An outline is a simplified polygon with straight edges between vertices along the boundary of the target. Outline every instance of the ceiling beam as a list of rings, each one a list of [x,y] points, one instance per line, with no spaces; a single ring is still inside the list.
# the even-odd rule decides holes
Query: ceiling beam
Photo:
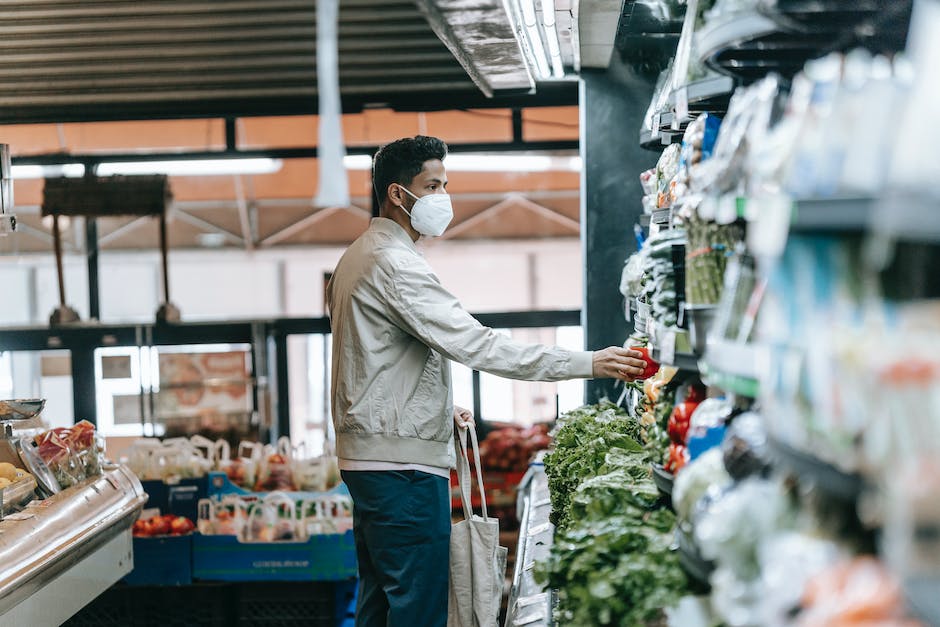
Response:
[[[244,245],[244,239],[238,235],[221,227],[187,212],[174,206],[170,215],[175,218],[208,232],[217,233],[236,244],[240,245]]]
[[[350,206],[346,207],[329,207],[318,210],[302,218],[266,237],[259,242],[259,247],[265,247],[274,245],[287,239],[303,231],[313,224],[338,211],[345,210],[354,213],[359,213],[369,218],[373,217],[371,212],[356,206]]]
[[[306,158],[316,158],[318,154],[317,147],[303,147],[299,148],[278,148],[247,150],[227,150],[174,152],[170,151],[139,153],[86,153],[82,154],[58,153],[13,157],[13,165],[53,165],[65,163],[83,163],[87,166],[110,162],[169,161],[238,158],[261,158],[265,157],[283,159]],[[484,152],[548,152],[578,150],[579,140],[551,140],[549,141],[531,141],[456,143],[447,145],[450,153]],[[373,155],[381,146],[354,146],[347,146],[347,153],[353,155]]]

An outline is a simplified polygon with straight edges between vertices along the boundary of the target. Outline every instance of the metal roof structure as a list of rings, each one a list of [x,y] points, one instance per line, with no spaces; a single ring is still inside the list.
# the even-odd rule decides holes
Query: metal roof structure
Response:
[[[0,0],[0,124],[155,118],[310,114],[316,112],[316,0]],[[339,15],[339,73],[344,110],[351,113],[369,107],[388,107],[400,110],[435,110],[494,106],[503,107],[570,104],[577,103],[577,86],[574,82],[544,84],[535,95],[516,90],[506,97],[487,98],[443,42],[414,1],[402,0],[341,0]]]

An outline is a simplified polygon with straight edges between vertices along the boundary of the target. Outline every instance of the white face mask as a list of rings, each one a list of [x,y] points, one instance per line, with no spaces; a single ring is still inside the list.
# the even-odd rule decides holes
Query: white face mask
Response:
[[[401,207],[409,216],[414,229],[423,235],[434,237],[440,237],[453,219],[453,211],[449,194],[434,193],[419,197],[401,185],[403,190],[417,200],[410,212],[402,206]]]

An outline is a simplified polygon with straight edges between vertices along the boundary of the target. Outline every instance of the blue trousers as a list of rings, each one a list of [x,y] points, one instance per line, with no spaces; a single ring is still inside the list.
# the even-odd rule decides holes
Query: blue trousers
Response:
[[[447,479],[418,471],[342,471],[342,477],[354,501],[354,533],[360,578],[356,614],[356,627],[447,627],[450,529],[451,525],[449,483]]]

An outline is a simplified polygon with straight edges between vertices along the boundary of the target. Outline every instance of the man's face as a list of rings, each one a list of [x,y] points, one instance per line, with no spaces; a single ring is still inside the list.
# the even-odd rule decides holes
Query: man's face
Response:
[[[424,162],[421,172],[417,175],[407,187],[415,196],[419,197],[431,194],[442,194],[446,193],[447,180],[445,168],[442,161],[437,159],[433,159]]]

